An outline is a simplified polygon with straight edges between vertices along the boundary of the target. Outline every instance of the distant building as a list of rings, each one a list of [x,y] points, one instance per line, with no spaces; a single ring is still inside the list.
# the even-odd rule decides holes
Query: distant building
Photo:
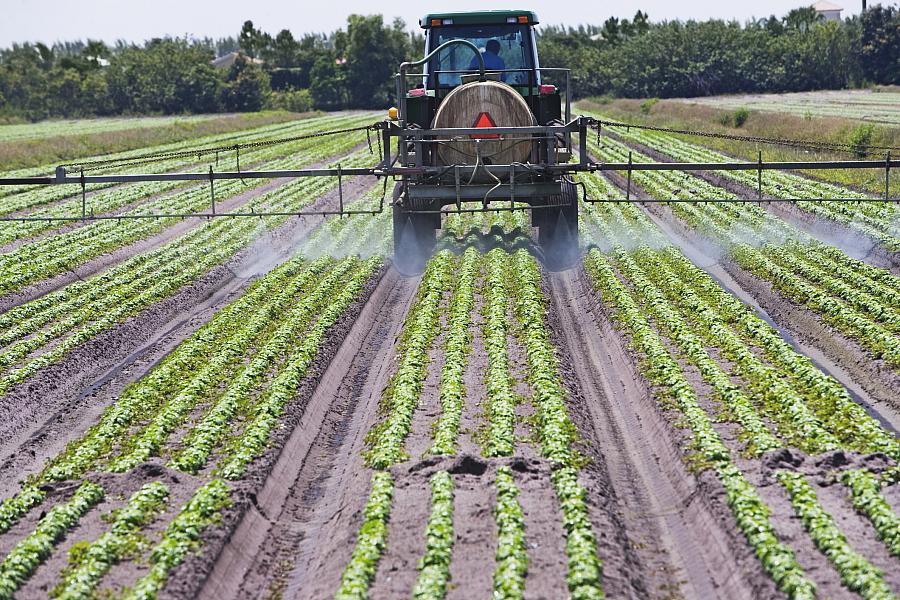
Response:
[[[239,57],[243,57],[252,64],[260,65],[264,64],[262,60],[249,57],[238,51],[239,52],[232,52],[216,58],[211,63],[213,67],[220,69],[229,69],[232,67]]]
[[[826,0],[821,0],[812,5],[812,8],[818,13],[823,16],[826,21],[840,21],[843,8],[833,3]]]

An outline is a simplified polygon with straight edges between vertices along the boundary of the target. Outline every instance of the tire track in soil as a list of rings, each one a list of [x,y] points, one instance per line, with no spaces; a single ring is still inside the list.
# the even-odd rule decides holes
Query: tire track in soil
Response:
[[[240,522],[219,557],[198,597],[212,599],[265,597],[274,590],[288,597],[317,598],[330,596],[337,589],[344,566],[350,557],[370,487],[371,473],[361,458],[366,433],[375,421],[382,392],[394,370],[396,344],[409,307],[413,301],[418,279],[406,279],[391,268],[372,294],[319,383],[255,503],[255,507]]]
[[[4,497],[17,487],[16,482],[28,473],[40,470],[46,458],[54,456],[69,442],[83,434],[118,396],[122,389],[146,374],[176,346],[209,320],[217,310],[235,298],[255,279],[289,258],[320,221],[312,218],[290,220],[256,240],[229,260],[167,298],[154,304],[73,350],[60,362],[46,367],[0,398],[0,459],[0,493]],[[337,205],[337,191],[331,191],[317,199],[313,206],[319,208]],[[344,187],[352,193],[365,188],[364,181],[358,178]]]
[[[627,346],[592,296],[584,272],[572,270],[549,274],[549,286],[555,329],[565,347],[589,422],[582,424],[581,433],[597,451],[594,461],[602,461],[614,497],[601,509],[613,513],[604,520],[620,526],[638,560],[629,560],[609,551],[620,552],[603,530],[599,532],[605,579],[609,596],[713,598],[773,597],[778,595],[733,521],[717,481],[709,473],[699,478],[687,471],[681,456],[683,443],[672,439],[671,416],[663,416],[636,370]],[[685,433],[676,431],[674,437],[683,438]]]

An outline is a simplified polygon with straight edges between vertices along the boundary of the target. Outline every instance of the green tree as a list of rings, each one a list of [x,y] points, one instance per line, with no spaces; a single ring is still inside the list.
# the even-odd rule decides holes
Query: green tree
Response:
[[[265,107],[270,88],[268,75],[259,66],[254,64],[248,59],[242,56],[235,61],[230,70],[222,95],[222,103],[226,110],[240,112],[247,112],[258,111]]]
[[[114,56],[105,71],[111,102],[117,113],[150,113],[215,112],[218,108],[218,102],[221,80],[218,73],[211,65],[213,54],[209,48],[180,39],[153,39],[143,48],[135,46],[126,48]]]
[[[860,17],[859,59],[863,76],[870,81],[881,84],[900,84],[900,10],[894,7],[877,5],[865,11]]]
[[[351,15],[348,20],[346,37],[339,38],[340,44],[337,48],[339,56],[346,59],[346,81],[349,103],[351,108],[373,108],[387,106],[395,101],[395,88],[391,78],[410,51],[409,40],[403,21],[398,19],[389,27],[384,25],[382,17],[378,15],[367,16]]]

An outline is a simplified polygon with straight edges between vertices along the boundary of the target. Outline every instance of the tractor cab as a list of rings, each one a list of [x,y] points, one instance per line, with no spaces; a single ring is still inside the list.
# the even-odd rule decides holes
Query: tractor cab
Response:
[[[483,56],[491,77],[527,92],[527,88],[535,89],[540,83],[539,67],[534,29],[537,19],[534,13],[521,11],[487,11],[479,13],[453,13],[431,14],[422,19],[421,24],[426,31],[426,53],[430,53],[443,44],[454,39],[463,39],[472,42]],[[425,66],[426,79],[424,86],[429,89],[444,92],[462,83],[464,76],[475,74],[478,66],[476,58],[467,47],[455,46],[432,60]]]
[[[395,189],[393,205],[394,221],[395,265],[403,272],[416,273],[432,250],[444,216],[452,212],[528,210],[538,235],[538,245],[551,265],[571,264],[578,251],[578,213],[576,187],[569,174],[578,170],[571,165],[573,136],[586,137],[586,120],[572,119],[568,69],[540,67],[535,27],[539,20],[533,12],[516,10],[428,14],[419,23],[425,31],[425,56],[421,60],[401,64],[397,80],[397,94],[400,105],[384,132],[385,164],[394,163],[405,172]],[[389,156],[390,138],[397,138],[397,158]],[[587,165],[586,150],[582,144],[579,165]],[[557,85],[563,84],[565,97]]]

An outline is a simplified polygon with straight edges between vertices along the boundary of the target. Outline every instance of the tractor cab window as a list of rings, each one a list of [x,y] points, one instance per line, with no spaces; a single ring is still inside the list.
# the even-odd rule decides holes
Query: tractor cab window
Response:
[[[445,42],[455,39],[465,39],[473,43],[478,47],[484,58],[486,71],[502,71],[499,75],[500,79],[512,85],[529,85],[535,66],[533,56],[531,28],[526,25],[515,26],[507,25],[494,25],[490,26],[454,26],[436,27],[430,30],[429,41],[429,53]],[[454,45],[444,50],[429,62],[429,76],[428,87],[453,87],[459,85],[465,72],[478,73],[478,63],[471,48],[461,45]],[[537,82],[531,81],[532,86]]]

